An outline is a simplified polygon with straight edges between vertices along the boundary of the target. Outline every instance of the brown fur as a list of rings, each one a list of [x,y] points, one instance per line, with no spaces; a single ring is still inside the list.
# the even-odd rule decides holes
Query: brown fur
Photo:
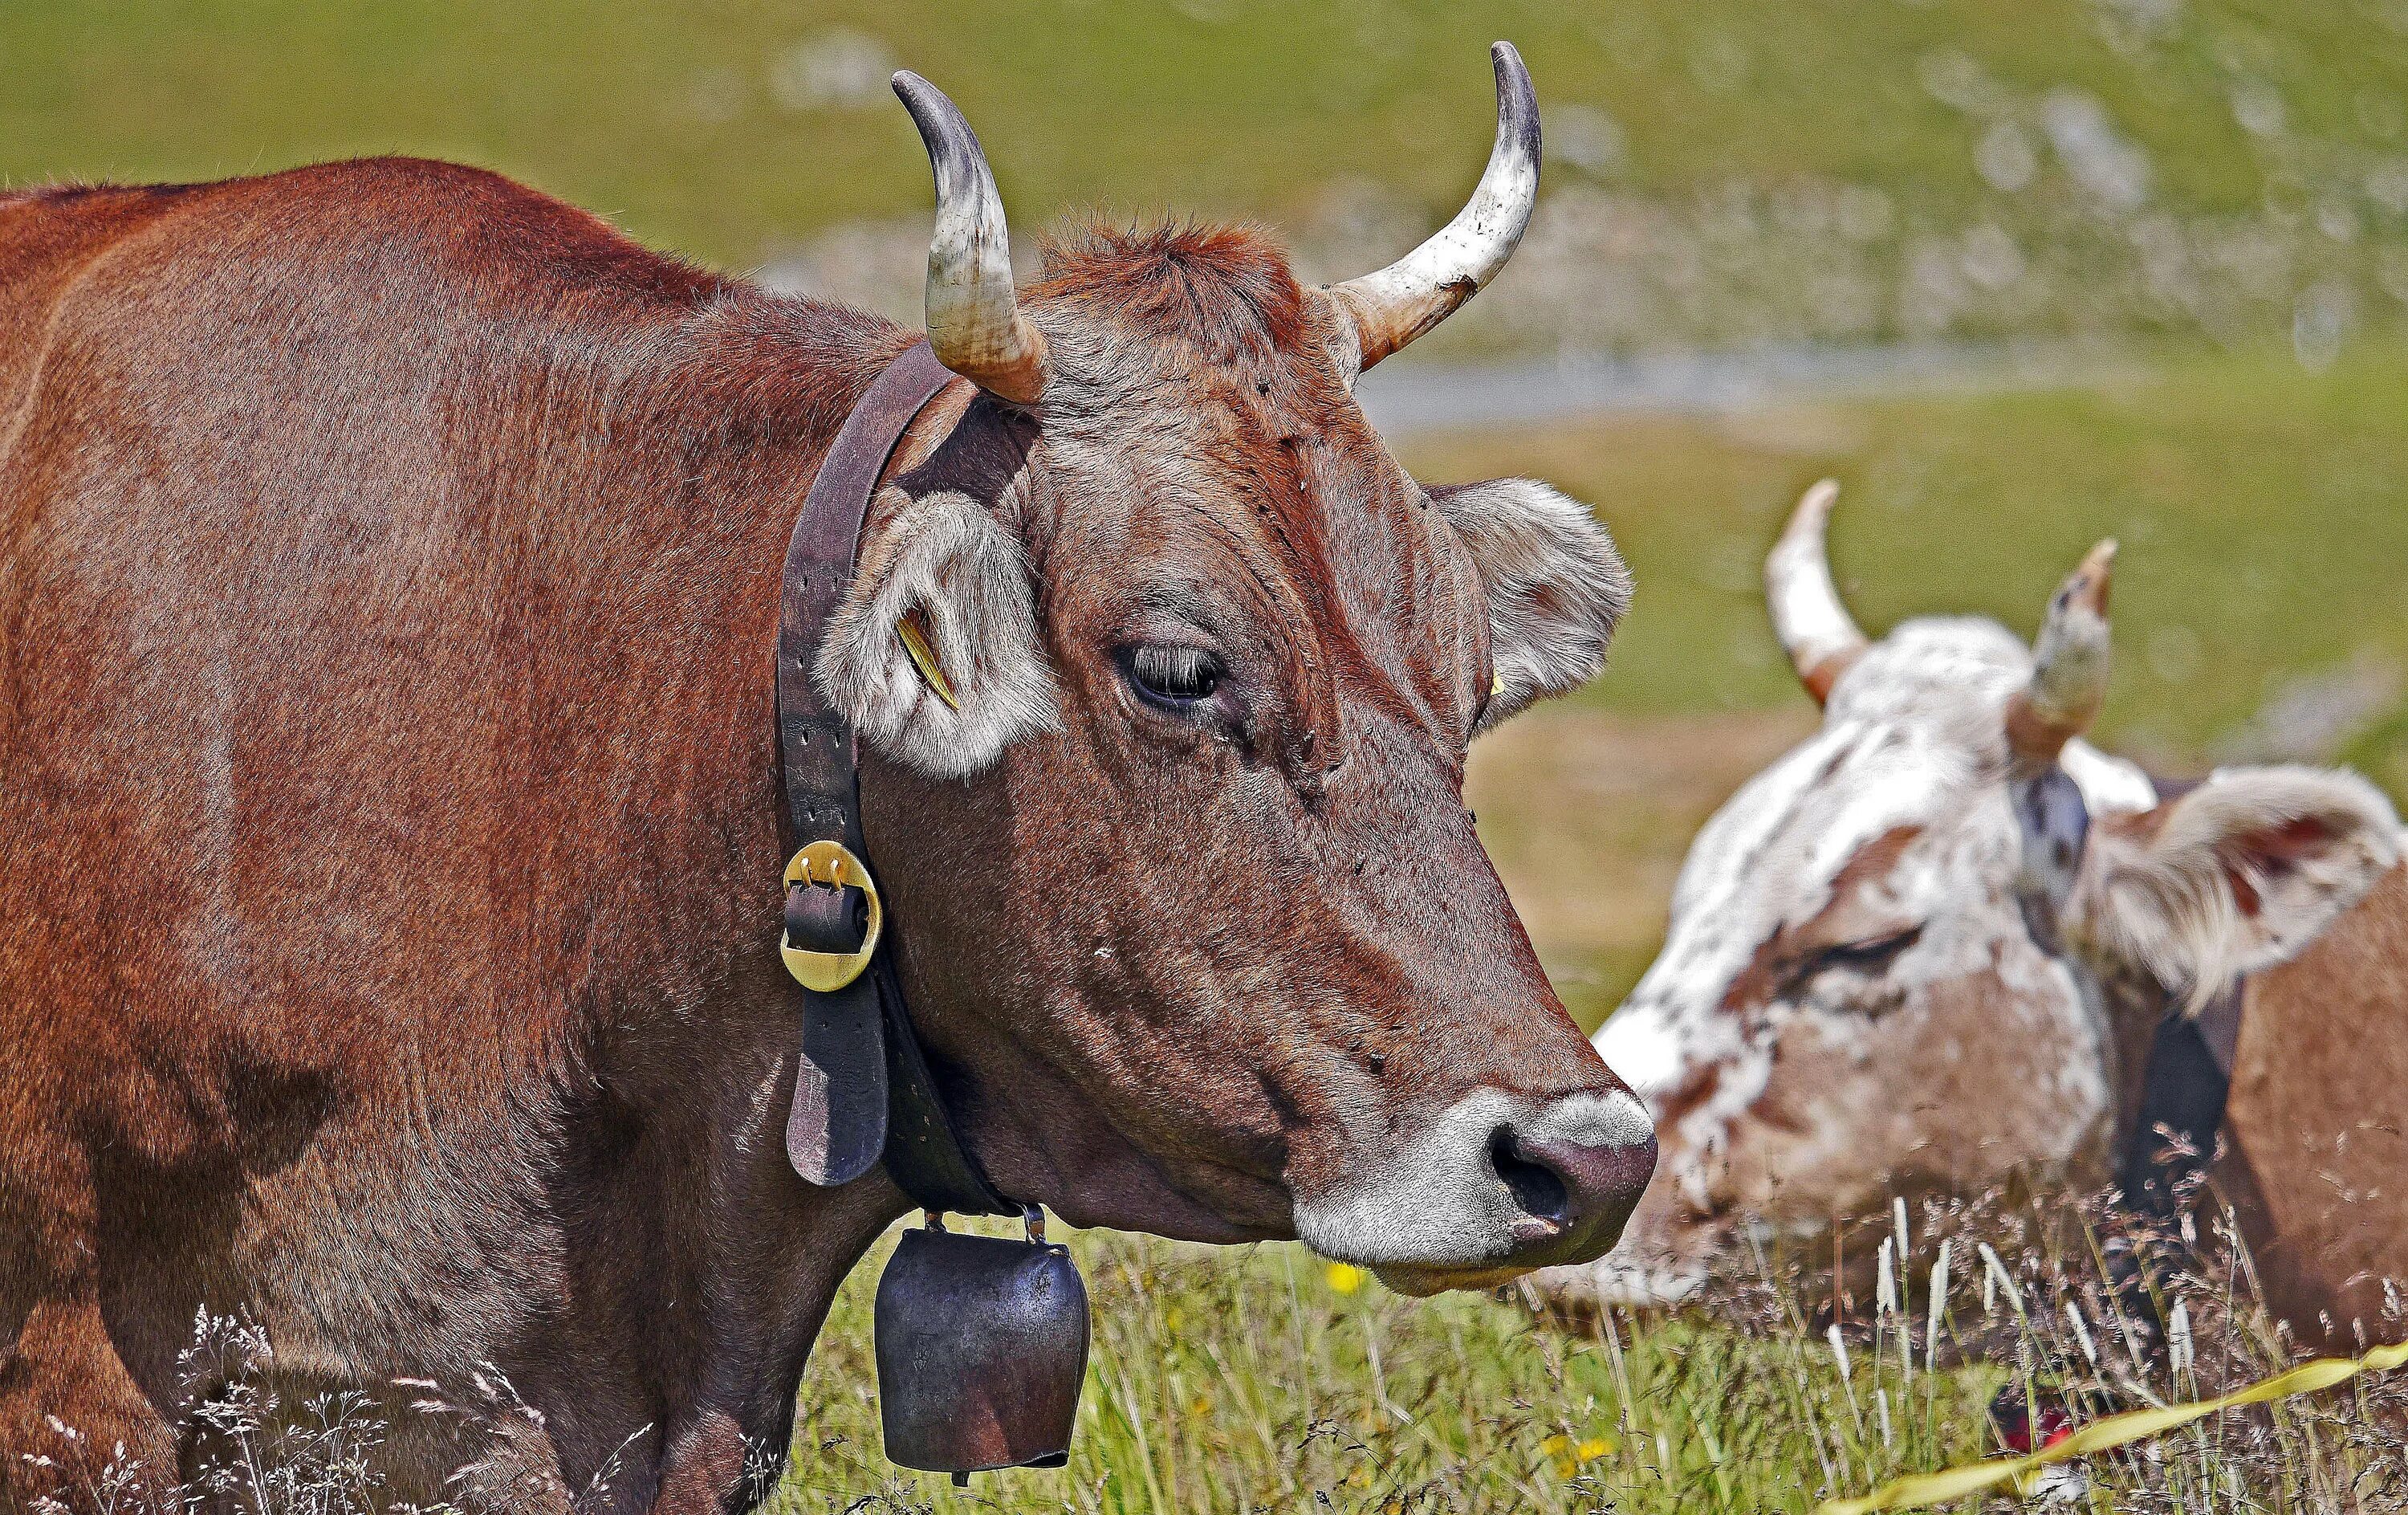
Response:
[[[594,218],[472,169],[381,160],[198,188],[48,193],[0,200],[0,1504],[54,1414],[163,1470],[182,1455],[173,1365],[197,1308],[259,1320],[291,1391],[500,1369],[542,1420],[538,1448],[395,1440],[395,1493],[425,1500],[466,1460],[556,1509],[623,1446],[608,1508],[718,1509],[748,1456],[782,1457],[803,1363],[837,1283],[903,1202],[881,1176],[829,1193],[796,1180],[777,1139],[792,1081],[796,1004],[774,954],[779,863],[768,667],[782,547],[803,489],[853,398],[910,334],[853,311],[770,296],[637,249]],[[937,781],[873,756],[864,771],[867,822],[913,1004],[980,1157],[1004,1189],[1091,1222],[1221,1240],[1289,1234],[1291,1203],[1418,1112],[1484,1084],[1549,1093],[1615,1087],[1549,990],[1458,799],[1486,647],[1476,574],[1425,496],[1386,459],[1322,350],[1326,321],[1267,246],[1240,232],[1157,232],[1066,248],[1031,300],[1060,368],[1034,422],[954,388],[898,473],[906,492],[961,487],[987,503],[1027,550],[1065,719],[969,781]],[[1136,711],[1109,655],[1169,597],[1220,633],[1246,705],[1228,739]]]
[[[1182,333],[1215,363],[1274,361],[1278,353],[1295,349],[1307,337],[1308,303],[1278,250],[1262,234],[1249,228],[1165,224],[1143,228],[1081,227],[1044,245],[1041,279],[1029,294],[1033,301],[1071,298],[1114,308],[1136,328]]]
[[[2229,1151],[2214,1172],[2217,1187],[2237,1202],[2270,1303],[2305,1339],[2337,1350],[2358,1351],[2359,1339],[2387,1343],[2408,1335],[2408,1320],[2387,1308],[2383,1280],[2408,1281],[2408,868],[2395,868],[2369,896],[2294,960],[2254,977],[2248,984],[2226,1126]]]

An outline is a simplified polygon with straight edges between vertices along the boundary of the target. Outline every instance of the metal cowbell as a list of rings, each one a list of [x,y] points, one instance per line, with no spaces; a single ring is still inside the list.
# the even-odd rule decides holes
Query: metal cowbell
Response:
[[[1035,1226],[1028,1241],[944,1232],[933,1228],[906,1232],[881,1278],[874,1309],[874,1340],[885,1452],[897,1465],[955,1475],[1021,1466],[1059,1467],[1067,1462],[1089,1348],[1089,1311],[1084,1285],[1067,1248],[1043,1242]]]

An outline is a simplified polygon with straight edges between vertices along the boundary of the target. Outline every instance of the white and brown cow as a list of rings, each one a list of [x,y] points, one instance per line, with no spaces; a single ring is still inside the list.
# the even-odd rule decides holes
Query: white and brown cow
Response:
[[[2398,1199],[2369,1202],[2408,1150],[2379,1112],[2401,1109],[2408,1069],[2408,903],[2397,819],[2382,795],[2355,774],[2294,767],[2231,768],[2178,793],[2079,739],[2105,692],[2110,541],[2095,550],[2051,603],[2036,652],[1986,618],[1919,618],[1869,642],[1840,602],[1826,558],[1825,529],[1836,485],[1809,491],[1766,565],[1772,620],[1808,690],[1826,705],[1822,729],[1727,801],[1696,841],[1678,881],[1664,950],[1596,1042],[1656,1116],[1663,1162],[1622,1242],[1603,1262],[1547,1276],[1560,1293],[1662,1303],[1698,1285],[1716,1248],[1746,1222],[1809,1232],[1902,1190],[1980,1189],[2014,1174],[2098,1176],[2112,1140],[2135,1119],[2149,1040],[2171,1003],[2195,1006],[2245,974],[2243,1026],[2227,1127],[2234,1151],[2216,1172],[2255,1217],[2278,1300],[2307,1329],[2328,1309],[2367,1313],[2377,1275],[2408,1273],[2408,1215]]]

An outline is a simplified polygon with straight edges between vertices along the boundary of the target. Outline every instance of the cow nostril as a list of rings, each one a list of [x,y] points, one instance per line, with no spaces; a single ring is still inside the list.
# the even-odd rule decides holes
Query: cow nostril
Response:
[[[1500,1126],[1492,1134],[1488,1153],[1492,1166],[1521,1209],[1528,1215],[1559,1225],[1568,1224],[1571,1219],[1570,1192],[1563,1177],[1553,1168],[1524,1156],[1509,1129]]]

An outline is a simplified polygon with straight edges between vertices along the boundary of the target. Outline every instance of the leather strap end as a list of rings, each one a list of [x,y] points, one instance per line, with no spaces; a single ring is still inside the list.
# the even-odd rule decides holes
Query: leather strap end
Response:
[[[786,1128],[786,1147],[790,1162],[800,1176],[815,1186],[831,1188],[853,1181],[877,1164],[886,1145],[889,1098],[885,1037],[874,975],[867,974],[842,988],[826,994],[806,988],[802,1043]]]

